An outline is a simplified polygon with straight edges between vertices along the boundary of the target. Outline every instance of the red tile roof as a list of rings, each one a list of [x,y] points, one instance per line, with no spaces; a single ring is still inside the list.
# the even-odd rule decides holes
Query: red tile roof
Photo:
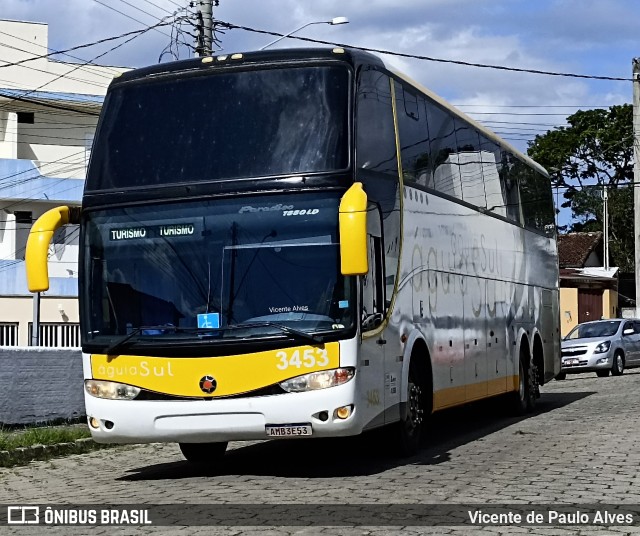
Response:
[[[558,236],[558,246],[559,266],[562,268],[582,268],[590,255],[602,242],[603,236],[603,232],[577,232]]]

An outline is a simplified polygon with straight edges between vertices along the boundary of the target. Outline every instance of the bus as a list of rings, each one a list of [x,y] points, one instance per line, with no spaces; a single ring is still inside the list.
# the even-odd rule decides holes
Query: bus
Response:
[[[309,48],[218,55],[152,66],[121,74],[110,84],[97,129],[81,207],[56,207],[33,225],[27,247],[28,286],[33,293],[48,289],[47,246],[57,228],[71,223],[80,226],[79,292],[86,412],[91,435],[99,443],[177,442],[188,462],[219,464],[229,441],[350,436],[384,426],[402,454],[416,453],[431,413],[488,397],[504,396],[518,413],[533,409],[541,386],[559,374],[560,324],[555,214],[549,176],[542,167],[444,101],[369,53],[341,48]]]

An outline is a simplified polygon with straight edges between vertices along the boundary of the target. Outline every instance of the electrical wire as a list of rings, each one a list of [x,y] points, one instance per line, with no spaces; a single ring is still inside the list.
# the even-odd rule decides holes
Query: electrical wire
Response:
[[[171,25],[172,22],[162,21],[152,26],[149,26],[143,29],[140,29],[124,33],[119,35],[101,39],[93,42],[75,46],[61,51],[50,52],[46,54],[38,55],[13,62],[0,65],[0,69],[23,64],[32,61],[39,59],[52,57],[52,55],[61,54],[65,54],[69,52],[116,40],[136,34],[145,33],[151,29]]]
[[[448,64],[460,65],[462,66],[497,70],[550,76],[609,81],[633,81],[633,78],[593,75],[583,74],[511,67],[494,64],[487,64],[440,58],[428,56],[411,54],[388,50],[320,40],[293,35],[283,34],[234,24],[219,20],[215,20],[217,24],[228,29],[238,29],[250,32],[268,35],[278,37],[285,37],[296,40],[357,50],[405,58]]]

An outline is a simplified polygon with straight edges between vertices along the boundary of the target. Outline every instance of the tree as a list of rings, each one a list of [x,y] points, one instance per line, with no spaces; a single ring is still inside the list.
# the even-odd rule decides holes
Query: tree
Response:
[[[610,250],[612,259],[623,272],[634,272],[633,189],[633,138],[632,105],[626,104],[603,109],[579,111],[567,118],[568,127],[562,127],[537,136],[529,145],[528,154],[550,172],[553,187],[564,190],[562,208],[571,207],[573,222],[560,230],[577,231],[603,231],[603,206],[602,195],[604,187],[608,189],[609,226]]]

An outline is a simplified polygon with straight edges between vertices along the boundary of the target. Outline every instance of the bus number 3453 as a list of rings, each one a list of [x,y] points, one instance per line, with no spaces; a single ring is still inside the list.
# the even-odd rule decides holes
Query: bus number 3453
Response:
[[[276,366],[279,370],[285,370],[290,367],[294,367],[299,368],[303,367],[308,368],[312,368],[316,366],[322,367],[328,365],[329,361],[326,349],[314,348],[313,349],[309,348],[302,351],[298,350],[294,350],[291,354],[285,351],[280,351],[275,354],[279,361]]]

